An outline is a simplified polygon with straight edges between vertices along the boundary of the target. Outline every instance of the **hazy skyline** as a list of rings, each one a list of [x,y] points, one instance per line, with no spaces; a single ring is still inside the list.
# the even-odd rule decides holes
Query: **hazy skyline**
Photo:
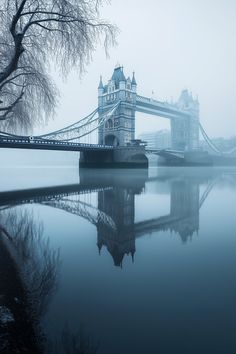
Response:
[[[43,131],[49,131],[79,120],[92,111],[97,105],[97,89],[100,73],[105,84],[110,77],[117,62],[121,63],[127,76],[131,75],[135,71],[139,94],[155,98],[159,100],[177,100],[182,89],[187,88],[192,92],[194,96],[198,95],[200,104],[200,119],[210,137],[223,136],[228,137],[236,135],[235,128],[236,106],[235,102],[236,82],[236,52],[233,39],[236,34],[236,24],[235,20],[236,4],[233,0],[210,0],[206,2],[202,0],[149,0],[145,2],[130,0],[121,2],[114,1],[102,8],[101,16],[116,24],[121,31],[117,39],[119,44],[108,52],[111,56],[107,59],[101,45],[94,54],[93,61],[87,68],[87,72],[80,78],[77,72],[72,72],[67,81],[63,83],[61,79],[54,75],[61,92],[60,103],[54,121],[49,122],[48,126],[43,129],[35,128],[34,132]],[[167,119],[153,117],[137,113],[136,136],[143,131],[157,130],[170,127]]]

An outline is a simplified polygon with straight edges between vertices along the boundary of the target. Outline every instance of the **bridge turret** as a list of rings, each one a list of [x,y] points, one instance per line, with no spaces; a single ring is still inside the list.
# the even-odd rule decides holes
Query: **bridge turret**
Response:
[[[126,83],[126,88],[127,90],[131,90],[131,81],[130,77],[128,77]]]
[[[192,93],[186,89],[182,91],[180,97],[178,101],[178,104],[179,108],[186,110],[190,110],[191,109],[195,110],[199,105],[198,100],[193,99]]]
[[[100,93],[103,93],[104,89],[104,88],[102,80],[102,75],[100,75],[100,79],[98,89]]]
[[[98,106],[101,106],[102,104],[102,96],[104,92],[104,88],[102,80],[102,76],[100,76],[100,79],[98,87]]]
[[[121,90],[125,90],[126,88],[126,81],[127,80],[123,79],[119,82],[119,89]]]
[[[137,89],[137,85],[135,77],[135,72],[133,72],[133,75],[131,84],[132,86],[131,85],[132,91],[136,93]]]

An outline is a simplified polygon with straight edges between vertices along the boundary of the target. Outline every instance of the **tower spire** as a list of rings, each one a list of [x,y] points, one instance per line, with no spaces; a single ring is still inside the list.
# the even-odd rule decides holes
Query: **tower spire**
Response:
[[[100,80],[99,84],[98,89],[103,89],[102,75],[100,75]]]
[[[132,85],[137,85],[135,77],[135,72],[133,72],[132,83]]]

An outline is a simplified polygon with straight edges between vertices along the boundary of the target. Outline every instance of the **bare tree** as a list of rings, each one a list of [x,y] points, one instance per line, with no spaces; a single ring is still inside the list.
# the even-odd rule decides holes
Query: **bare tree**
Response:
[[[72,67],[77,67],[82,72],[91,59],[97,43],[103,40],[106,49],[115,42],[116,27],[107,22],[100,19],[99,12],[102,0],[0,0],[0,128],[10,131],[19,128],[27,130],[35,123],[45,122],[54,112],[57,101],[58,92],[52,80],[47,73],[52,59],[55,63],[65,77]]]

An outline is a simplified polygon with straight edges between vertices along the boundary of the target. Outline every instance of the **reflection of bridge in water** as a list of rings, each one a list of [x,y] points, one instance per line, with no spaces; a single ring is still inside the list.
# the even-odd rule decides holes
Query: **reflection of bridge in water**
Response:
[[[33,203],[37,203],[62,210],[84,218],[97,227],[97,244],[100,252],[102,247],[106,247],[113,259],[116,266],[121,266],[125,255],[131,255],[133,259],[135,251],[135,242],[136,238],[159,231],[169,231],[178,234],[184,243],[193,236],[194,232],[198,232],[199,228],[199,211],[214,185],[214,181],[209,183],[200,197],[200,184],[205,183],[208,179],[200,179],[189,177],[176,177],[173,179],[168,177],[164,180],[168,187],[167,192],[170,196],[170,210],[167,215],[158,217],[143,221],[135,222],[135,195],[140,194],[145,186],[145,182],[151,181],[147,178],[146,172],[142,171],[142,174],[122,175],[116,177],[112,180],[108,175],[100,174],[101,179],[96,175],[96,184],[91,175],[82,172],[80,185],[76,185],[37,189],[16,192],[0,193],[0,210],[4,210],[19,205]]]
[[[135,250],[135,242],[136,238],[160,231],[169,231],[178,234],[184,243],[193,236],[194,232],[198,232],[199,228],[199,211],[201,207],[206,199],[212,188],[213,184],[209,184],[200,199],[200,188],[199,183],[195,180],[178,180],[170,182],[170,211],[168,215],[163,216],[139,222],[135,222],[135,193],[129,188],[126,189],[117,187],[98,193],[98,208],[111,216],[117,226],[116,232],[110,230],[105,223],[98,223],[97,227],[98,233],[98,244],[99,252],[104,245],[113,257],[114,265],[121,266],[125,254],[134,256]]]

